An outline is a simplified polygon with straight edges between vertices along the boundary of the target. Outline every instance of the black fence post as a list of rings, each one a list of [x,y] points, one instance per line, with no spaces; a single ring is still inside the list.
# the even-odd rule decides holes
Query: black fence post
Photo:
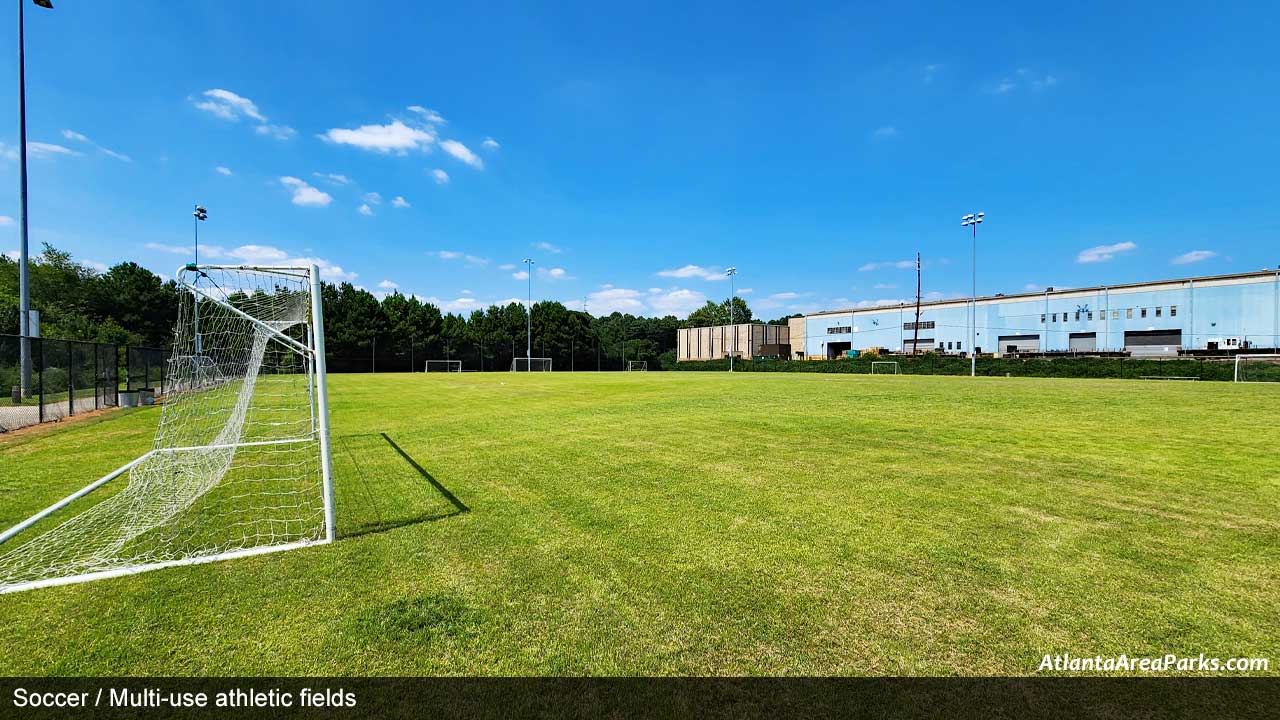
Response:
[[[38,383],[39,405],[38,419],[41,424],[45,421],[44,414],[44,404],[45,400],[44,395],[45,356],[44,343],[43,338],[39,338],[38,343],[40,349],[39,356],[39,378]]]
[[[68,400],[68,416],[74,415],[74,390],[75,380],[73,350],[73,342],[66,341],[67,354]]]

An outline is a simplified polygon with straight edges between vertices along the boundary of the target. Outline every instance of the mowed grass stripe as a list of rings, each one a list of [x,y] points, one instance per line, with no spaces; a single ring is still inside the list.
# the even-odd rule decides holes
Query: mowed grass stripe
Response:
[[[0,598],[0,668],[12,673],[847,674],[1022,674],[1034,671],[1043,653],[1273,655],[1278,625],[1280,468],[1273,429],[1280,399],[1274,387],[1083,380],[680,373],[591,374],[341,375],[331,377],[336,454],[346,438],[388,437],[469,509],[460,513],[400,459],[369,444],[337,461],[340,525],[351,517],[362,529],[334,546]],[[15,521],[150,447],[154,409],[0,445],[0,513]]]

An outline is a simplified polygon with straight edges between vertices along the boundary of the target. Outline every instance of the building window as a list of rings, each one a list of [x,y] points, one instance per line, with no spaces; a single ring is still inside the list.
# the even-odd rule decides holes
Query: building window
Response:
[[[1161,317],[1162,315],[1162,307],[1158,306],[1155,309],[1155,317]]]
[[[1087,315],[1087,320],[1091,322],[1094,318],[1093,317],[1093,312],[1088,310]]]
[[[1147,316],[1147,307],[1146,309],[1145,307],[1140,309],[1140,317],[1142,318],[1146,318]]]
[[[1119,318],[1119,310],[1113,310],[1112,313],[1112,319],[1114,320],[1118,320]]]
[[[1040,317],[1040,324],[1044,324],[1046,320],[1046,315],[1042,313]]]
[[[1056,323],[1057,321],[1058,323],[1058,317],[1057,313],[1053,313],[1055,314],[1052,314],[1052,321]]]
[[[1132,319],[1133,317],[1133,310],[1132,308],[1128,308],[1127,310],[1126,308],[1126,319]]]
[[[1170,317],[1175,317],[1177,314],[1177,306],[1175,305],[1171,305],[1170,308]]]
[[[827,328],[827,334],[850,334],[851,330],[851,326],[837,326]]]
[[[922,321],[918,323],[914,322],[908,322],[903,324],[903,330],[928,329],[935,329],[935,321]]]
[[[1074,320],[1078,322],[1079,320],[1080,322],[1080,312],[1076,311],[1074,316]]]

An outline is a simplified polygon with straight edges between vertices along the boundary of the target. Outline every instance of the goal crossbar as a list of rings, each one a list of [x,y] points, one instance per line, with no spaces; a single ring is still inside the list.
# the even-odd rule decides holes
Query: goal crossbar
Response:
[[[533,362],[545,363],[542,371],[547,372],[551,371],[552,367],[552,359],[540,357],[517,357],[512,359],[512,371],[517,371],[519,363],[524,362],[527,368],[532,369]]]
[[[899,373],[898,361],[871,361],[871,374],[876,374],[876,370],[877,366],[886,367],[891,365],[894,375],[900,374]]]

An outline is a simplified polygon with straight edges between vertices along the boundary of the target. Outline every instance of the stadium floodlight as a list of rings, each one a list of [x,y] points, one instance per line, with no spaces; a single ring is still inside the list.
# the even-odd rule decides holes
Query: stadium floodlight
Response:
[[[0,534],[0,593],[127,575],[159,568],[228,559],[332,542],[336,539],[320,277],[318,267],[188,265],[178,269],[179,305],[172,354],[167,366],[166,397],[152,450]],[[208,341],[202,353],[195,352],[192,310],[196,297],[201,298]],[[75,502],[77,511],[60,524],[25,535],[25,531]],[[128,485],[103,499],[95,491],[123,475]],[[208,280],[208,286],[194,284],[196,276]],[[98,501],[85,509],[79,504]]]
[[[30,338],[31,318],[29,272],[29,253],[27,173],[27,141],[25,104],[24,3],[19,0],[18,44],[19,94],[19,207],[19,228],[20,238],[19,261],[19,313],[20,391],[23,397],[29,396],[32,388],[32,358]],[[33,0],[35,5],[48,9],[53,9],[52,1],[48,0]]]
[[[971,377],[976,376],[976,238],[977,226],[984,222],[985,212],[979,212],[975,214],[968,214],[962,217],[962,226],[969,226],[973,228],[972,238],[972,276],[971,325],[969,352],[971,360]]]
[[[736,267],[728,267],[725,272],[730,281],[731,287],[731,297],[729,302],[730,318],[730,332],[732,343],[729,354],[730,364],[729,371],[734,372],[734,355],[736,351],[736,331],[734,315],[734,299],[736,295],[734,288],[734,281],[737,271]]]
[[[531,358],[532,354],[531,349],[531,321],[532,311],[531,288],[531,282],[533,271],[534,260],[530,258],[526,258],[522,261],[526,266],[526,277],[528,282],[527,299],[527,346],[526,359]],[[531,363],[528,370],[532,371]]]

